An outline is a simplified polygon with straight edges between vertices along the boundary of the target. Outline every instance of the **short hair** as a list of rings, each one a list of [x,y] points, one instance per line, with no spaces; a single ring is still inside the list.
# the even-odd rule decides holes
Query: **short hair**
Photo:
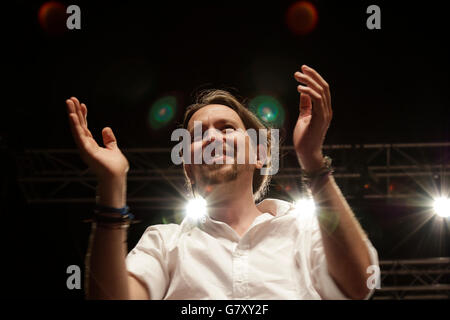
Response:
[[[187,129],[189,121],[195,112],[208,105],[215,104],[219,104],[224,105],[234,110],[238,114],[244,125],[246,130],[253,129],[258,133],[259,129],[269,129],[269,127],[264,124],[246,107],[244,102],[240,100],[228,91],[217,89],[208,89],[199,92],[196,97],[195,103],[188,106],[183,118],[183,128]],[[259,169],[255,169],[253,176],[253,196],[255,201],[257,201],[265,195],[268,189],[271,179],[271,175],[262,175]],[[269,130],[267,130],[267,161],[267,165],[270,165],[270,160],[271,138]],[[192,191],[192,186],[185,170],[184,172],[188,189]]]

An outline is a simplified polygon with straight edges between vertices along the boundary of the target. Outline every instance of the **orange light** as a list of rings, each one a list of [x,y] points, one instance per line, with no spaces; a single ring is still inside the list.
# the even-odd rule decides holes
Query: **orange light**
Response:
[[[38,19],[39,23],[44,30],[48,33],[54,35],[62,34],[66,29],[66,21],[67,17],[66,10],[65,6],[59,2],[55,1],[48,1],[43,4],[40,8],[38,14]]]
[[[291,5],[288,9],[286,15],[286,23],[288,27],[294,34],[299,35],[304,35],[309,33],[316,27],[318,20],[318,14],[317,10],[313,4],[308,1],[298,1]]]

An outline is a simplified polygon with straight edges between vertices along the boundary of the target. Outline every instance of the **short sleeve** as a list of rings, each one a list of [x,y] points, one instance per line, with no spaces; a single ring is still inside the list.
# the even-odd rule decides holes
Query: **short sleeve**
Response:
[[[320,230],[316,230],[313,237],[311,257],[311,270],[313,286],[314,286],[316,290],[323,299],[336,300],[350,300],[339,288],[334,280],[328,272],[328,266],[322,242]],[[365,240],[370,256],[371,265],[379,266],[378,255],[376,250],[368,239]],[[367,296],[363,299],[369,299],[372,295],[375,289],[371,289]]]
[[[160,300],[165,296],[169,281],[168,263],[166,257],[166,251],[161,233],[157,226],[148,227],[135,247],[129,253],[126,258],[126,266],[129,273],[130,273],[147,285],[149,292],[150,299]]]

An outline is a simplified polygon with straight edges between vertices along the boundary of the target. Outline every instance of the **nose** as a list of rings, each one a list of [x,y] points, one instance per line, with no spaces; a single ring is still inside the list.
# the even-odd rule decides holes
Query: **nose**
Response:
[[[219,140],[219,141],[223,139],[223,136],[219,129],[209,128],[211,129],[208,129],[205,135],[205,142],[208,144],[214,141]]]
[[[224,141],[224,137],[220,130],[212,128],[206,132],[202,147],[203,151],[207,146],[211,145],[210,149],[211,148],[213,148],[212,155],[214,157],[215,153],[216,148],[223,149],[225,144]]]

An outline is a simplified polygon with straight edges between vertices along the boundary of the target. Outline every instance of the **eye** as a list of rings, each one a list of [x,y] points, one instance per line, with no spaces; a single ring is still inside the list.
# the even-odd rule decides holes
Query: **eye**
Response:
[[[227,130],[230,131],[235,131],[235,130],[234,126],[231,125],[227,125],[223,127],[222,132],[226,132]]]

